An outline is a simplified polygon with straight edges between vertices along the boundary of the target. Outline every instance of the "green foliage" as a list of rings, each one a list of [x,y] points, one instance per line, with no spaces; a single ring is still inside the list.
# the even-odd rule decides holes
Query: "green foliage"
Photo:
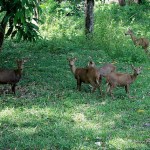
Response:
[[[95,23],[95,30],[94,45],[99,45],[111,58],[115,60],[115,59],[127,62],[144,62],[148,60],[146,54],[145,54],[143,49],[138,47],[135,47],[129,36],[125,36],[125,32],[127,31],[128,27],[132,28],[135,31],[139,30],[145,34],[142,34],[146,37],[145,33],[149,33],[147,31],[149,24],[148,25],[146,21],[148,19],[145,14],[145,13],[149,14],[149,10],[146,10],[147,7],[145,6],[140,7],[140,8],[136,6],[130,6],[123,7],[123,8],[116,5],[110,5],[108,6],[102,6],[97,9],[95,18],[96,22]],[[143,23],[143,21],[141,22],[141,16],[143,16],[143,20],[145,20]],[[148,12],[143,12],[143,9],[147,11]],[[134,11],[130,11],[130,7],[132,10]],[[138,18],[137,14],[138,15],[140,16]],[[125,9],[127,8],[129,7],[129,9]],[[141,23],[139,24],[140,21]]]
[[[5,11],[6,12],[3,19],[2,18],[1,25],[6,24],[8,25],[8,29],[6,35],[6,37],[10,37],[9,36],[12,38],[16,36],[18,40],[24,40],[35,41],[39,36],[38,31],[38,27],[33,21],[34,19],[34,22],[37,22],[37,18],[34,18],[34,11],[36,7],[38,12],[40,11],[40,9],[37,0],[30,1],[26,0],[21,0],[23,1],[18,0],[12,1],[14,2],[7,0],[8,1],[3,0],[1,1],[0,2],[1,12]]]
[[[56,18],[55,19],[64,16],[62,17],[69,16],[81,16],[81,13],[83,13],[83,3],[74,2],[70,1],[66,1],[59,3],[54,0],[49,0],[47,1],[40,4],[42,5],[40,5],[42,9],[42,17],[40,18],[46,18],[43,21],[44,24],[48,24],[51,23],[52,18]]]
[[[63,49],[70,50],[74,49],[75,50],[92,50],[101,51],[101,57],[105,59],[116,60],[122,61],[130,63],[139,62],[145,62],[149,59],[141,47],[135,47],[129,36],[125,36],[125,33],[129,27],[133,29],[137,37],[150,37],[149,28],[149,10],[148,8],[149,4],[141,5],[133,5],[129,6],[121,7],[117,5],[97,5],[96,3],[95,8],[94,31],[92,40],[86,40],[84,34],[84,14],[79,16],[75,15],[71,16],[66,16],[66,13],[57,13],[57,8],[55,11],[55,16],[52,12],[47,18],[47,21],[41,26],[40,30],[42,34],[45,38],[49,39],[55,42],[56,41],[61,42],[57,45],[62,45],[59,47],[63,47]],[[67,3],[62,3],[63,7],[58,7],[58,9],[64,10],[65,7],[68,7],[69,2]]]

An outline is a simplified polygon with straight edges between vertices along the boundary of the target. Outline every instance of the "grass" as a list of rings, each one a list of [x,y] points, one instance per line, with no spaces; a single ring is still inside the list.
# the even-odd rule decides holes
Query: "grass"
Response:
[[[79,27],[83,22],[79,22],[73,27],[70,30],[63,26],[60,18],[62,32],[58,32],[59,28],[51,34],[47,35],[47,39],[40,40],[36,43],[20,42],[10,40],[6,40],[4,44],[4,49],[0,56],[1,63],[0,67],[11,68],[16,68],[15,59],[20,58],[29,58],[24,69],[22,79],[18,84],[15,96],[11,94],[9,85],[0,85],[0,149],[48,149],[55,150],[59,149],[70,150],[76,150],[117,149],[125,150],[126,149],[148,150],[150,145],[149,130],[148,122],[150,124],[149,117],[150,111],[149,107],[150,91],[149,80],[150,76],[149,59],[142,53],[140,48],[135,48],[131,41],[122,36],[126,23],[119,25],[118,33],[117,35],[115,24],[109,27],[110,30],[105,30],[109,36],[105,36],[102,41],[99,41],[99,36],[95,33],[96,39],[91,42],[87,43],[84,38],[82,31]],[[129,64],[134,63],[135,66],[143,66],[143,72],[131,86],[130,93],[136,97],[133,99],[128,99],[123,88],[115,88],[114,93],[116,99],[112,101],[111,96],[101,97],[98,91],[94,93],[90,93],[90,86],[83,84],[81,93],[76,90],[76,82],[71,72],[67,61],[67,57],[78,57],[77,66],[86,66],[90,56],[95,61],[97,66],[101,66],[106,62],[113,62],[117,66],[117,70],[121,72],[132,72]],[[109,47],[105,40],[111,36],[110,31],[114,33],[114,40],[117,39],[118,43],[109,41],[112,46],[112,53],[110,53],[111,46]],[[116,48],[121,48],[120,38],[126,40],[120,54],[124,54],[122,60]],[[141,55],[141,59],[133,60],[136,49]],[[131,53],[133,57],[128,57],[130,48],[134,50]],[[106,88],[105,81],[102,85],[104,93]],[[101,29],[97,27],[98,21],[95,30],[99,33]],[[70,24],[77,20],[69,18]],[[128,50],[125,55],[124,51],[127,46]],[[54,26],[50,26],[48,31]],[[104,21],[104,25],[108,24]]]

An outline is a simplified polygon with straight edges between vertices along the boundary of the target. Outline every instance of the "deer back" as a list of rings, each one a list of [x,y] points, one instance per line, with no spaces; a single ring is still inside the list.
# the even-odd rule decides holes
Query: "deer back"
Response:
[[[136,42],[137,47],[138,46],[142,46],[143,48],[147,48],[149,46],[149,42],[148,39],[144,38],[139,38]]]
[[[80,80],[80,81],[85,83],[89,83],[89,81],[87,75],[87,68],[76,68],[75,73],[74,75],[76,79]]]
[[[113,64],[105,64],[104,66],[99,69],[100,74],[105,77],[110,73],[113,72],[115,72],[116,68]]]
[[[115,86],[124,86],[128,84],[132,83],[133,79],[132,81],[132,78],[130,74],[126,74],[120,73],[111,72],[107,77],[107,82]]]
[[[0,69],[0,82],[1,84],[5,84],[9,83],[18,82],[19,79],[17,75],[16,77],[16,72],[14,70],[4,69]]]

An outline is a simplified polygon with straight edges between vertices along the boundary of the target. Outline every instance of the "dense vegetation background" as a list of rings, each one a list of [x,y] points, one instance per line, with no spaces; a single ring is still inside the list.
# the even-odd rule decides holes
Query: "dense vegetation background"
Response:
[[[149,105],[150,93],[149,89],[150,67],[149,57],[141,47],[135,47],[129,36],[124,35],[128,28],[132,28],[137,37],[146,37],[150,40],[150,4],[147,2],[139,5],[135,3],[121,7],[116,4],[103,4],[96,0],[94,8],[94,31],[92,39],[86,39],[84,31],[84,6],[83,2],[73,3],[66,1],[59,3],[53,0],[49,0],[40,4],[41,10],[39,26],[41,38],[35,42],[28,42],[22,41],[20,42],[16,39],[5,39],[3,46],[3,50],[0,54],[0,68],[16,68],[15,60],[19,58],[28,58],[28,62],[25,65],[23,76],[17,87],[17,94],[13,96],[9,90],[10,85],[0,85],[0,149],[53,149],[51,150],[62,149],[66,150],[75,149],[82,149],[86,150],[97,149],[137,149],[141,150],[149,149],[150,144],[149,131],[150,120],[149,119],[150,109]],[[71,72],[67,61],[67,57],[78,57],[76,65],[82,67],[86,66],[88,61],[92,58],[98,67],[102,66],[105,62],[111,62],[117,66],[117,71],[131,73],[132,71],[130,65],[142,66],[143,70],[141,75],[139,75],[137,79],[131,86],[130,93],[136,97],[133,99],[128,99],[123,88],[115,88],[114,93],[116,99],[112,101],[111,96],[101,97],[98,91],[94,93],[90,93],[90,86],[83,84],[81,93],[76,90],[76,82]],[[104,94],[106,90],[105,80],[102,84]]]

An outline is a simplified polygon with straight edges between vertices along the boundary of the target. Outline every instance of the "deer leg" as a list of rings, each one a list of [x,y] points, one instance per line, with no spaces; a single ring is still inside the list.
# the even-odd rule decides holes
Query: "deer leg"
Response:
[[[146,54],[147,53],[148,53],[147,47],[144,48]]]
[[[129,88],[127,84],[125,87],[126,94],[129,94]]]
[[[100,93],[102,96],[102,92],[101,87],[98,80],[95,81],[95,82],[91,80],[90,83],[91,84],[93,88],[92,89],[92,93],[95,92],[95,91],[98,87],[100,89]]]
[[[92,86],[92,90],[91,91],[92,93],[95,92],[95,91],[97,87],[96,83],[92,81],[90,81],[90,83]]]
[[[126,94],[127,94],[129,98],[133,98],[134,97],[130,96],[129,87],[129,85],[126,85],[125,88]]]
[[[16,94],[15,91],[16,84],[13,84],[11,85],[12,91],[15,95]]]
[[[110,94],[113,100],[115,98],[112,91],[113,90],[115,86],[113,85],[111,85],[110,88],[109,92],[110,90]]]
[[[80,79],[77,79],[77,90],[81,91],[81,83]]]
[[[102,88],[101,88],[102,76],[100,76],[99,79],[99,81],[97,81],[100,92],[101,96],[102,94]]]
[[[102,94],[101,83],[100,85],[99,83],[99,89],[101,96]]]
[[[110,93],[110,84],[108,82],[106,93]]]

